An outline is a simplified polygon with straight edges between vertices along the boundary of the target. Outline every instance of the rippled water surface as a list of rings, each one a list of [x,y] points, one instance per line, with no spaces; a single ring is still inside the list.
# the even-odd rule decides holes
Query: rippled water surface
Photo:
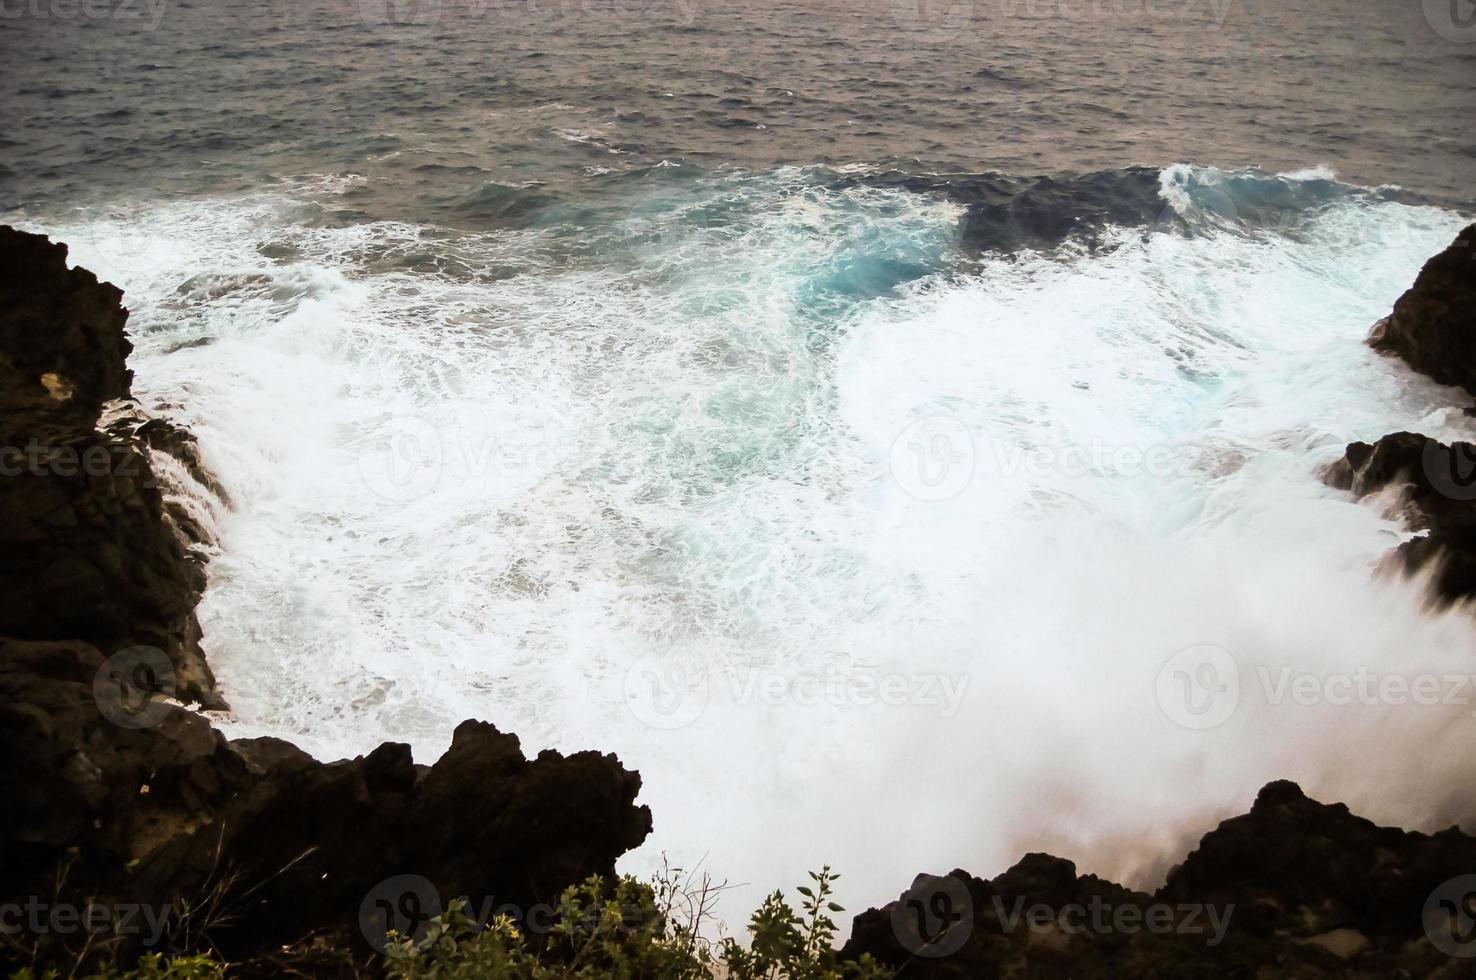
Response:
[[[806,0],[802,2],[681,0],[288,0],[219,3],[188,0],[108,0],[114,17],[85,18],[78,0],[6,0],[0,48],[9,93],[0,109],[0,204],[96,202],[120,192],[168,196],[258,186],[296,174],[354,172],[381,179],[343,202],[377,219],[426,218],[477,225],[516,221],[545,200],[529,184],[557,197],[587,177],[674,162],[701,167],[867,163],[910,171],[1052,173],[1178,162],[1287,171],[1324,163],[1355,184],[1397,183],[1447,203],[1471,202],[1476,161],[1476,27],[1456,42],[1438,34],[1421,4],[1394,0],[956,0]]]

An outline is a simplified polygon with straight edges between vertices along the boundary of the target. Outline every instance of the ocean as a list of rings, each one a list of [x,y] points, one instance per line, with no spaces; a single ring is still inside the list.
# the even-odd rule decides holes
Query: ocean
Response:
[[[1452,3],[1196,0],[579,1],[575,2],[0,0],[0,219],[69,243],[72,260],[125,288],[141,400],[191,428],[230,498],[194,502],[218,536],[201,613],[205,649],[233,710],[219,721],[230,736],[281,735],[326,760],[401,740],[432,762],[462,718],[489,719],[536,750],[615,752],[642,776],[656,831],[620,868],[644,875],[666,861],[734,883],[729,914],[828,862],[852,911],[892,899],[921,870],[995,874],[1032,849],[1144,887],[1270,778],[1287,778],[1382,822],[1434,830],[1464,815],[1472,705],[1451,694],[1425,706],[1297,701],[1296,677],[1469,675],[1476,648],[1468,612],[1428,610],[1421,582],[1375,577],[1377,562],[1409,532],[1381,511],[1324,486],[1318,472],[1350,443],[1406,428],[1444,439],[1476,437],[1468,399],[1363,346],[1370,327],[1476,211],[1476,29]],[[1236,692],[1227,712],[1175,694],[1206,669]]]

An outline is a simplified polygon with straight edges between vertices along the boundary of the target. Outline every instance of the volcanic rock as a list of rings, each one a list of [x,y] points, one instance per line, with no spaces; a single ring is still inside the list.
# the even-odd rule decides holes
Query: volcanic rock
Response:
[[[1079,876],[1070,861],[1033,853],[998,877],[986,881],[957,870],[942,879],[922,875],[895,903],[857,915],[843,957],[869,954],[904,978],[1093,978],[1394,977],[1472,976],[1476,965],[1457,954],[1476,953],[1476,939],[1463,931],[1464,922],[1440,904],[1448,891],[1457,904],[1476,898],[1476,888],[1461,890],[1459,876],[1476,871],[1476,840],[1454,828],[1430,836],[1381,827],[1350,813],[1346,806],[1312,801],[1294,783],[1278,781],[1263,788],[1249,813],[1227,820],[1207,835],[1153,896],[1089,876]]]
[[[1368,343],[1381,352],[1398,355],[1416,370],[1444,384],[1460,386],[1476,396],[1476,223],[1462,231],[1450,246],[1426,262],[1412,287],[1396,301],[1391,315],[1376,323]]]

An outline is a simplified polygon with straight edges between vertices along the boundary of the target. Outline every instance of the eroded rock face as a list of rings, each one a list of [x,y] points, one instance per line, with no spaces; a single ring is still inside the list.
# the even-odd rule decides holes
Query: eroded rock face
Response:
[[[125,361],[132,348],[123,331],[127,315],[121,304],[122,291],[83,269],[68,269],[66,245],[0,225],[0,418],[4,418],[7,440],[15,437],[17,421],[25,425],[30,411],[63,418],[81,427],[96,420],[105,401],[129,397],[131,378]]]
[[[1442,383],[1464,387],[1468,393],[1476,395],[1476,223],[1464,229],[1451,245],[1426,263],[1413,286],[1396,301],[1392,314],[1376,324],[1369,340],[1370,346],[1382,352],[1398,355],[1416,370]]]
[[[1457,944],[1462,937],[1438,932],[1450,920],[1427,917],[1427,907],[1453,877],[1476,870],[1476,840],[1453,828],[1431,836],[1375,826],[1339,804],[1327,805],[1308,799],[1294,783],[1276,782],[1263,788],[1249,813],[1226,821],[1207,835],[1153,896],[1078,874],[1071,862],[1035,853],[988,882],[956,870],[945,879],[922,878],[895,904],[857,916],[845,955],[871,954],[906,978],[1066,977],[1396,977],[1471,976],[1473,964],[1436,945],[1436,939]]]
[[[1390,492],[1394,515],[1419,534],[1399,547],[1391,557],[1390,564],[1411,573],[1429,569],[1437,597],[1450,602],[1476,595],[1476,444],[1461,442],[1448,445],[1416,433],[1400,432],[1382,437],[1375,444],[1355,443],[1348,446],[1344,456],[1323,474],[1328,484],[1349,491],[1361,498],[1378,493]]]
[[[1476,839],[1453,827],[1432,835],[1379,826],[1350,812],[1344,804],[1325,804],[1308,798],[1295,783],[1281,780],[1264,786],[1249,813],[1223,822],[1171,873],[1157,897],[1172,901],[1237,902],[1237,928],[1270,945],[1283,938],[1305,941],[1335,930],[1354,930],[1368,940],[1370,955],[1395,953],[1406,944],[1422,945],[1427,940],[1423,911],[1427,898],[1452,875],[1476,871]]]
[[[1400,520],[1418,534],[1395,551],[1385,565],[1411,572],[1430,571],[1435,598],[1446,603],[1476,595],[1476,445],[1460,442],[1448,446],[1420,434],[1401,432],[1385,436],[1373,444],[1355,442],[1323,475],[1328,483],[1362,498],[1387,492]],[[1412,287],[1397,300],[1391,314],[1376,324],[1368,343],[1377,350],[1398,355],[1413,368],[1442,383],[1464,387],[1467,392],[1476,395],[1476,224],[1461,232],[1452,244],[1425,264]]]
[[[369,953],[361,923],[363,902],[386,878],[414,875],[443,902],[460,895],[528,909],[592,874],[612,875],[617,856],[641,843],[651,829],[650,811],[634,804],[641,780],[612,757],[591,752],[524,757],[516,737],[480,721],[461,724],[447,753],[434,766],[415,765],[406,745],[385,744],[362,758],[323,764],[279,739],[227,740],[204,718],[164,696],[218,705],[214,682],[200,653],[194,607],[205,585],[204,546],[212,544],[208,516],[163,488],[188,486],[223,500],[191,434],[131,402],[121,293],[82,270],[66,270],[66,248],[39,237],[0,227],[0,411],[5,437],[0,492],[0,783],[0,906],[148,908],[160,927],[100,937],[127,962],[145,949],[167,952],[215,949],[246,968],[237,975],[358,975]],[[34,945],[41,964],[71,969],[87,933],[24,929],[0,945],[2,972],[25,964]]]
[[[9,805],[0,809],[0,904],[53,895],[58,869],[66,869],[60,900],[137,903],[172,909],[158,948],[186,948],[204,939],[231,958],[245,957],[323,935],[338,949],[367,948],[359,927],[361,904],[377,885],[396,875],[417,875],[433,885],[442,902],[461,895],[530,909],[591,874],[613,875],[616,857],[641,843],[652,828],[650,811],[634,804],[641,780],[611,756],[595,753],[523,755],[517,738],[483,722],[465,722],[456,730],[451,748],[433,766],[413,765],[408,745],[386,743],[362,758],[325,764],[276,739],[229,742],[201,716],[159,700],[146,709],[142,728],[122,726],[98,700],[95,685],[105,657],[84,642],[32,642],[0,639],[0,734],[9,750],[0,755],[0,784],[13,788]],[[186,916],[186,907],[203,905],[211,911]]]
[[[162,431],[174,428],[129,405],[131,375],[123,360],[130,351],[120,291],[84,270],[66,268],[66,246],[0,226],[0,458],[0,635],[39,640],[80,639],[110,652],[141,644],[163,649],[173,663],[175,691],[182,699],[220,706],[214,679],[201,654],[194,610],[205,585],[204,555],[191,544],[205,544],[206,530],[165,499],[152,450],[169,448]],[[204,471],[196,453],[192,463]]]

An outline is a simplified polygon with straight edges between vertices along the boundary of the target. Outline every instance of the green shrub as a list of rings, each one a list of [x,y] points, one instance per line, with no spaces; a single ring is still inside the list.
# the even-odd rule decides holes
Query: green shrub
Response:
[[[798,890],[806,899],[798,914],[778,891],[770,895],[750,919],[748,949],[729,937],[712,949],[700,936],[700,928],[710,912],[706,885],[693,897],[668,877],[659,878],[654,888],[627,876],[611,888],[597,876],[564,891],[554,923],[545,937],[528,937],[508,917],[497,917],[482,927],[466,915],[464,902],[452,902],[446,913],[431,922],[422,940],[396,939],[385,948],[387,971],[391,980],[606,980],[707,980],[716,976],[739,980],[880,980],[890,975],[866,957],[860,963],[841,962],[833,947],[837,928],[829,913],[844,911],[830,899],[835,875],[827,868]]]
[[[702,936],[702,927],[712,919],[713,888],[705,881],[692,887],[679,869],[659,875],[650,885],[627,876],[612,883],[595,876],[564,891],[545,929],[534,933],[502,915],[482,924],[472,919],[463,900],[452,901],[443,915],[431,920],[421,940],[391,936],[382,961],[389,980],[791,980],[884,980],[892,975],[866,956],[859,962],[841,961],[834,948],[837,928],[830,915],[844,910],[830,899],[837,876],[826,868],[797,890],[805,899],[797,912],[779,891],[770,894],[750,918],[748,947],[729,937],[712,944]],[[112,967],[94,968],[83,980],[223,980],[229,974],[225,963],[204,955],[172,957],[148,953],[127,973]],[[56,980],[60,974],[52,969],[39,974],[28,968],[12,974],[12,980]],[[81,975],[76,967],[66,976]]]
[[[139,959],[133,970],[121,971],[112,966],[106,966],[82,975],[82,980],[222,980],[225,976],[225,964],[206,955],[181,956],[167,959],[158,954],[147,954]],[[48,969],[37,975],[28,967],[11,974],[11,980],[57,980],[61,975],[55,969]]]
[[[826,866],[819,874],[809,873],[815,887],[801,886],[796,890],[805,897],[801,914],[797,914],[778,890],[772,893],[752,915],[748,928],[752,942],[746,949],[730,937],[721,946],[721,962],[734,980],[836,980],[880,980],[891,975],[866,955],[858,962],[841,962],[834,948],[836,925],[828,914],[845,910],[831,900],[832,884],[839,876]]]
[[[699,980],[708,976],[702,969],[702,950],[694,935],[670,924],[657,905],[655,891],[627,877],[611,888],[596,876],[563,892],[548,935],[529,939],[508,916],[497,916],[483,926],[467,916],[465,902],[453,901],[443,915],[432,920],[422,940],[395,939],[384,949],[388,976],[396,980],[466,980],[491,977],[542,980],[585,978]]]

